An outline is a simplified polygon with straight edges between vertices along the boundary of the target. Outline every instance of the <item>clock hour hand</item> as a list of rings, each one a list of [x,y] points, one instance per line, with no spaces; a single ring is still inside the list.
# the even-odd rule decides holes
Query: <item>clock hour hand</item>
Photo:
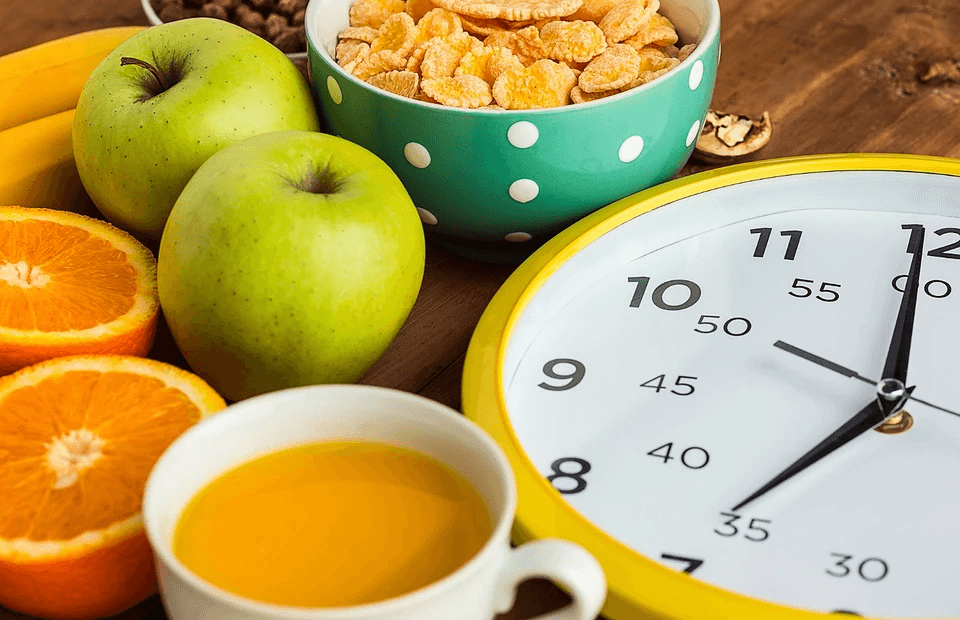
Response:
[[[879,382],[865,377],[855,371],[791,344],[778,339],[773,346],[792,354],[812,362],[849,378],[853,378],[876,387]],[[908,397],[912,400],[938,410],[960,417],[960,413],[951,410],[929,402],[914,396],[912,394]]]
[[[853,439],[899,413],[915,387],[905,388],[900,381],[894,379],[882,382],[877,387],[877,398],[866,406],[830,435],[786,468],[748,497],[734,506],[734,513],[833,452]]]

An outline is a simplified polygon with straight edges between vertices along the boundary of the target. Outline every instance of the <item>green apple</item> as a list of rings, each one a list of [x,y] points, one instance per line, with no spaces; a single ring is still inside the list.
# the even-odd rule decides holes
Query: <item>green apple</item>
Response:
[[[192,370],[209,382],[224,397],[234,401],[283,388],[314,384],[355,382],[384,353],[406,319],[420,290],[425,260],[424,232],[416,209],[396,174],[372,152],[341,138],[316,132],[288,131],[255,136],[221,150],[202,165],[184,189],[171,212],[158,251],[158,283],[160,304],[176,343]]]
[[[319,130],[318,117],[307,82],[291,60],[269,42],[230,22],[209,18],[191,18],[151,27],[126,40],[101,62],[85,84],[77,105],[73,136],[73,149],[81,181],[97,208],[115,225],[145,239],[159,239],[171,208],[189,179],[205,160],[228,144],[256,134],[284,130]]]

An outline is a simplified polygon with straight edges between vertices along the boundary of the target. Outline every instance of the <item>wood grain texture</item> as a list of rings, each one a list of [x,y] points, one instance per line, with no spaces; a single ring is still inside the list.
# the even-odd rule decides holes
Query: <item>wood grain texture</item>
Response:
[[[770,143],[751,159],[843,152],[887,152],[960,157],[960,83],[921,82],[922,67],[946,59],[960,60],[960,13],[956,0],[874,0],[870,2],[837,2],[833,0],[720,0],[722,20],[722,55],[712,107],[717,110],[756,117],[769,110],[774,132]],[[413,391],[459,409],[461,372],[468,342],[486,304],[514,269],[509,266],[480,264],[456,257],[430,246],[421,293],[404,327],[381,360],[361,379],[361,383]],[[0,55],[64,35],[107,26],[147,24],[137,0],[0,0]],[[548,581],[534,580],[521,586],[515,608],[498,620],[519,620],[562,606],[569,599]],[[165,620],[164,612],[156,596],[115,618],[123,620]],[[161,326],[151,357],[185,366],[165,326]],[[693,161],[682,169],[681,176],[713,168]],[[0,608],[0,620],[28,618]]]

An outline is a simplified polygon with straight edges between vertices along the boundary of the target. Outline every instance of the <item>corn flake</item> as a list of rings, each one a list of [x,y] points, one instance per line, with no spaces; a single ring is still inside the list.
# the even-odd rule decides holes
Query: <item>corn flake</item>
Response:
[[[406,58],[391,50],[383,50],[373,53],[372,51],[368,56],[358,63],[352,71],[353,75],[362,80],[366,81],[371,77],[380,73],[403,69],[406,65]]]
[[[439,105],[439,102],[423,92],[422,87],[420,91],[414,98],[416,100]]]
[[[441,104],[461,108],[477,108],[485,106],[491,103],[492,99],[490,84],[475,75],[461,75],[454,77],[443,77],[423,80],[421,87],[426,94]]]
[[[622,92],[621,90],[613,90],[594,93],[587,93],[581,90],[579,86],[575,86],[571,89],[570,96],[571,100],[574,104],[591,102],[600,99]]]
[[[641,61],[640,70],[637,78],[625,86],[620,90],[628,90],[652,81],[667,73],[680,64],[680,60],[667,56],[665,59],[650,55],[645,58],[645,54],[644,50],[653,50],[657,48],[644,48],[639,53]],[[651,58],[655,59],[651,62]]]
[[[350,74],[354,74],[356,68],[365,58],[357,58],[343,64],[342,66],[345,71]],[[367,55],[369,55],[369,51],[367,51]]]
[[[661,49],[666,55],[672,58],[678,58],[680,50],[675,45],[671,45],[663,46]]]
[[[558,107],[570,103],[570,91],[576,84],[577,79],[572,70],[565,65],[544,58],[527,67],[509,70],[500,75],[493,85],[492,94],[498,105],[506,109],[528,109]]]
[[[518,38],[529,50],[536,53],[543,54],[544,52],[543,44],[539,30],[536,26],[531,25],[514,31]]]
[[[429,11],[437,8],[432,0],[406,0],[404,11],[414,19],[414,21],[418,23]]]
[[[369,78],[367,82],[374,86],[398,95],[410,98],[414,98],[419,91],[419,82],[420,76],[413,72],[402,70],[396,70],[377,74]]]
[[[378,37],[380,33],[378,29],[365,26],[361,27],[348,27],[344,29],[339,33],[338,38],[341,40],[358,40],[370,44]]]
[[[525,66],[531,66],[534,62],[547,58],[536,26],[530,26],[516,31],[501,31],[495,32],[484,39],[483,44],[487,47],[502,47],[511,51],[521,62]]]
[[[600,21],[598,25],[605,34],[608,44],[618,43],[638,32],[645,23],[650,20],[659,8],[659,0],[626,0],[614,6]]]
[[[461,22],[461,17],[457,14],[441,8],[435,8],[426,13],[417,23],[416,44],[424,43],[435,37],[441,37],[462,32],[463,28]]]
[[[578,20],[574,21],[555,21],[545,24],[540,30],[539,34],[546,57],[557,61],[574,62],[586,62],[603,52],[607,47],[604,33],[595,23],[587,21]]]
[[[405,69],[408,71],[414,72],[420,75],[421,69],[421,65],[424,58],[428,43],[422,43],[413,49],[409,57],[408,57]]]
[[[594,101],[643,85],[669,72],[694,51],[695,43],[679,48],[675,25],[658,13],[660,0],[355,0],[349,11],[350,26],[340,31],[334,57],[344,70],[382,90],[426,102],[458,107],[492,109],[534,109]]]
[[[583,0],[583,4],[575,13],[567,18],[571,20],[579,20],[592,21],[599,24],[602,18],[616,5],[622,0]]]
[[[337,61],[340,66],[344,66],[351,61],[361,59],[370,53],[370,45],[362,41],[351,39],[347,39],[338,42],[335,52],[335,56]]]
[[[504,30],[499,30],[493,32],[482,40],[485,47],[504,47],[516,53],[515,46],[519,44],[515,43],[518,39],[515,32]]]
[[[484,47],[474,52],[469,52],[461,59],[460,64],[455,71],[455,76],[464,75],[473,75],[479,77],[492,86],[500,75],[509,70],[523,68],[523,64],[509,49],[500,47]]]
[[[468,52],[477,50],[482,47],[482,43],[465,31],[441,37],[436,37],[428,42],[420,68],[420,73],[424,79],[429,79],[445,77],[452,77],[461,60]]]
[[[393,14],[380,26],[378,38],[371,44],[371,54],[386,50],[393,51],[405,58],[415,45],[416,26],[412,18],[408,14],[402,12]]]
[[[673,68],[671,67],[666,68],[654,71],[648,70],[641,71],[637,78],[625,87],[624,90],[642,85],[652,81],[669,72]]]
[[[471,17],[486,19],[500,18],[512,21],[533,20],[550,17],[559,17],[573,14],[581,5],[583,0],[435,0],[437,4],[452,11]]]
[[[590,62],[578,78],[578,85],[581,91],[588,93],[595,93],[618,89],[628,84],[637,78],[639,74],[641,61],[638,52],[628,45],[622,44],[617,44],[611,46],[603,53]]]
[[[351,6],[349,12],[349,22],[352,27],[368,27],[379,29],[383,22],[392,14],[404,11],[405,7],[403,0],[356,0]]]
[[[644,23],[636,33],[623,40],[623,42],[628,44],[638,50],[649,45],[654,45],[662,48],[668,46],[675,44],[678,40],[678,36],[673,25],[669,20],[658,13],[654,13],[649,20]]]
[[[507,31],[513,29],[510,24],[514,23],[499,19],[487,19],[471,17],[460,15],[461,23],[464,30],[470,33],[481,37],[485,37],[497,32]]]
[[[651,46],[636,49],[640,62],[640,72],[647,71],[657,71],[667,68],[671,68],[680,62],[667,56],[661,49]]]

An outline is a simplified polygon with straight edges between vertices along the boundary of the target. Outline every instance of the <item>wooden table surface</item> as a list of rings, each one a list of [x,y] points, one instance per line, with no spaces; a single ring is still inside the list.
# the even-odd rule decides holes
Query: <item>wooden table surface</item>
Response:
[[[773,124],[773,139],[753,158],[764,159],[796,155],[849,152],[884,152],[960,157],[960,82],[940,79],[924,80],[930,66],[943,61],[960,62],[960,0],[872,0],[868,2],[838,2],[834,0],[720,0],[722,19],[722,55],[712,109],[757,117],[768,110]],[[428,245],[426,270],[420,294],[407,322],[390,348],[360,382],[415,392],[459,409],[462,365],[471,334],[485,306],[514,267],[470,262]],[[137,0],[0,0],[0,55],[68,34],[107,26],[148,24]],[[564,605],[567,596],[547,581],[534,580],[521,586],[515,608],[499,620],[526,618]],[[116,617],[125,620],[162,620],[165,616],[157,596]],[[182,364],[168,333],[162,327],[152,356]],[[690,162],[679,174],[686,175],[714,167]],[[25,617],[0,608],[0,620]]]

